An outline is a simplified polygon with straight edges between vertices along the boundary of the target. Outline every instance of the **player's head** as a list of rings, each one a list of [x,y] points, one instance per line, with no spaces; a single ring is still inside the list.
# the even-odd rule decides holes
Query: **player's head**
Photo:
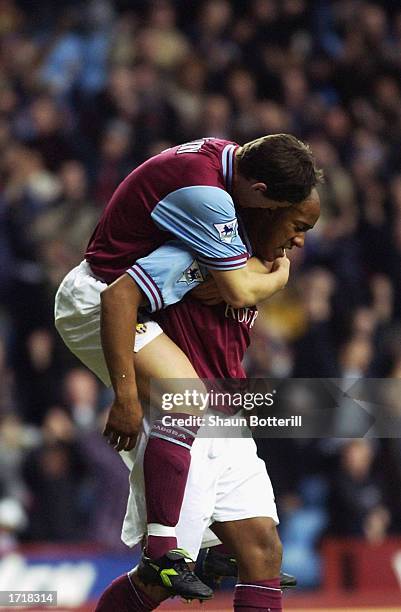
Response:
[[[323,181],[323,172],[317,168],[311,149],[305,144],[290,134],[276,134],[262,137],[245,144],[236,151],[236,171],[233,189],[233,198],[238,205],[245,208],[284,208],[299,204],[309,197],[313,188]]]
[[[251,209],[244,211],[245,215],[241,214],[250,238],[255,254],[264,259],[270,261],[283,255],[284,249],[290,249],[294,246],[300,248],[304,247],[306,232],[314,227],[320,215],[320,198],[316,188],[312,188],[310,195],[299,204],[295,204],[289,207],[273,210],[259,210]]]

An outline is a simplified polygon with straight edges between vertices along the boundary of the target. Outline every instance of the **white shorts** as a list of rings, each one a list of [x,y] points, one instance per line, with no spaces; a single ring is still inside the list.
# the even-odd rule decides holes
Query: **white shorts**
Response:
[[[259,517],[270,517],[278,524],[278,516],[271,482],[266,470],[265,462],[257,456],[255,441],[251,438],[196,438],[192,446],[190,468],[180,518],[176,528],[178,546],[184,548],[195,560],[201,548],[219,544],[219,540],[208,527],[213,523]],[[131,548],[138,543],[146,533],[146,512],[143,469],[143,457],[148,437],[149,426],[145,420],[144,430],[134,450],[129,453],[124,452],[120,453],[130,470],[130,492],[122,532],[122,541]]]
[[[100,335],[100,294],[106,288],[107,284],[95,278],[92,274],[89,264],[84,261],[68,273],[62,282],[57,292],[55,300],[55,325],[68,348],[91,370],[95,373],[106,386],[110,386],[111,382],[102,349]],[[159,325],[155,321],[147,320],[143,323],[138,323],[136,333],[134,351],[137,352],[163,332]]]

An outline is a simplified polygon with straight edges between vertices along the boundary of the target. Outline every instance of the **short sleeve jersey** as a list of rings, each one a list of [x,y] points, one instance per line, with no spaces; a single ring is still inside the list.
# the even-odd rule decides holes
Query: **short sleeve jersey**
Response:
[[[132,267],[138,259],[145,257],[166,242],[177,238],[193,250],[199,263],[216,270],[233,270],[245,266],[248,256],[247,249],[238,233],[238,222],[233,200],[230,194],[233,179],[234,155],[238,145],[229,141],[212,138],[205,138],[169,149],[150,159],[137,168],[119,185],[107,206],[89,242],[85,256],[95,276],[108,283],[112,282],[126,271],[132,275]]]
[[[153,313],[152,318],[158,322],[164,331],[186,354],[200,377],[213,379],[218,378],[245,378],[245,373],[242,366],[242,360],[250,339],[250,331],[258,315],[256,307],[234,308],[224,303],[211,307],[191,298],[190,291],[202,282],[207,274],[207,270],[195,258],[194,252],[179,241],[173,241],[163,245],[147,256],[139,260],[133,268],[134,278],[148,298],[149,308]],[[243,238],[247,243],[247,236],[241,229]],[[165,266],[167,261],[171,262],[169,266]]]

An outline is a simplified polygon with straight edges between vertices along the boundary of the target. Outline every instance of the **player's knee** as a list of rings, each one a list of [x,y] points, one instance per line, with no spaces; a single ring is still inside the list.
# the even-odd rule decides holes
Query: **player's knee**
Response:
[[[282,560],[282,545],[275,524],[265,525],[263,529],[259,529],[254,533],[247,550],[244,554],[240,554],[238,559],[239,573],[242,580],[252,580],[267,579],[275,577],[279,574]]]
[[[281,566],[283,548],[276,527],[273,525],[265,529],[264,533],[257,543],[259,550],[259,556],[264,559],[265,563],[270,567],[273,565],[277,565]]]
[[[279,537],[276,528],[275,531],[275,536],[274,541],[272,544],[272,555],[275,560],[276,564],[281,568],[283,553],[283,547],[281,541]]]

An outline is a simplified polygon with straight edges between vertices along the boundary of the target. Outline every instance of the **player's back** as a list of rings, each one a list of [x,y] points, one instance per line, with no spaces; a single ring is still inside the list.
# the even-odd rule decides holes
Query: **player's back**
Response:
[[[224,303],[213,306],[206,305],[195,299],[188,297],[182,301],[152,315],[158,322],[164,331],[186,354],[200,377],[212,379],[242,378],[246,376],[242,363],[243,358],[250,341],[250,331],[258,315],[256,307],[242,308],[234,308]]]
[[[209,186],[227,190],[232,177],[233,155],[236,145],[227,141],[209,138],[171,148],[148,160],[129,174],[123,182],[119,185],[105,209],[88,245],[85,257],[95,275],[109,284],[122,274],[138,259],[145,256],[173,237],[171,233],[160,228],[151,216],[156,206],[177,190],[199,186]]]

